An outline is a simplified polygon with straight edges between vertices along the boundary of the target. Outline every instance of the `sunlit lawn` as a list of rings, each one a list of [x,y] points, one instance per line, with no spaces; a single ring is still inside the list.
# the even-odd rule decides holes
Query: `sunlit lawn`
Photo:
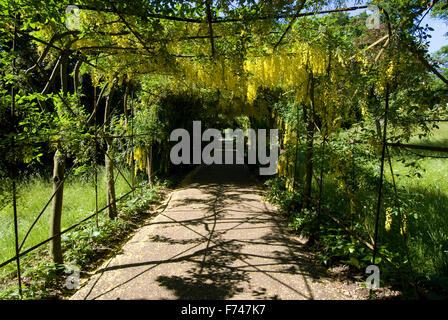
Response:
[[[52,186],[49,178],[44,178],[40,176],[32,176],[18,184],[18,211],[19,243],[21,243],[27,231],[52,195]],[[95,191],[93,178],[70,177],[65,184],[64,191],[63,211],[62,220],[62,230],[73,225],[94,212],[95,208]],[[0,211],[0,262],[7,260],[15,255],[13,212],[12,205],[10,204]],[[49,218],[51,207],[51,202],[28,237],[22,250],[30,247],[48,238],[49,236]],[[106,203],[106,197],[104,173],[104,169],[100,168],[98,176],[98,203],[100,210]],[[121,176],[117,176],[116,189],[117,197],[124,194],[131,189]],[[130,172],[124,171],[127,179],[129,181]],[[107,214],[105,211],[101,214]]]

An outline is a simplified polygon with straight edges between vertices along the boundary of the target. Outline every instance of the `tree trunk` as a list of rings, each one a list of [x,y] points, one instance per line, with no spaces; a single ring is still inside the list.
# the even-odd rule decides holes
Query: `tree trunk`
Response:
[[[146,157],[147,157],[147,172],[149,185],[152,187],[154,183],[154,179],[152,169],[152,151],[153,149],[152,144],[148,149]]]
[[[306,139],[305,162],[305,179],[303,195],[304,195],[303,204],[303,208],[309,208],[312,188],[313,166],[312,158],[313,156],[314,132],[314,79],[311,74],[311,78],[310,99],[311,100],[309,112],[311,113],[308,116],[306,105],[304,108],[304,121],[306,124]]]
[[[165,147],[165,151],[164,164],[164,173],[167,174],[168,174],[169,168],[171,162],[170,161],[170,156],[169,158],[170,151],[168,147]]]
[[[124,104],[124,112],[126,126],[128,123],[129,116],[128,111],[128,103],[129,89],[129,85],[130,84],[126,83],[126,87],[124,96],[123,100]]]
[[[56,236],[50,241],[50,252],[54,262],[58,264],[62,264],[63,262],[61,242],[61,235],[59,234],[61,231],[61,222],[63,199],[64,176],[65,164],[66,160],[64,155],[58,150],[55,153],[54,157],[53,180],[52,179],[53,190],[53,194],[55,194],[52,201],[52,206],[50,220],[50,237]]]
[[[304,196],[304,207],[307,208],[309,207],[309,198],[311,197],[312,183],[313,165],[312,160],[313,154],[312,150],[313,146],[313,128],[307,124],[306,146],[305,157],[305,173]],[[307,121],[310,122],[310,120]]]
[[[310,209],[312,190],[313,166],[313,160],[312,162],[313,154],[314,139],[315,121],[315,117],[314,106],[315,108],[314,98],[315,80],[311,72],[310,79],[310,100],[309,115],[306,114],[306,106],[304,109],[305,112],[304,115],[306,126],[306,143],[305,166],[305,174],[304,197],[303,208]],[[316,221],[312,227],[312,231],[307,241],[307,245],[313,245],[318,237],[319,226]]]
[[[74,91],[77,95],[79,93],[78,90],[79,92],[80,81],[79,77],[80,69],[82,65],[82,61],[78,60],[74,68],[74,77],[73,75],[74,83]]]
[[[112,157],[111,152],[112,146],[108,141],[107,146],[107,153],[105,156],[105,166],[106,176],[107,204],[109,205],[108,210],[109,219],[113,219],[117,217],[116,195],[115,190],[114,167],[112,162],[109,156]]]
[[[292,187],[294,193],[295,190],[296,183],[297,169],[298,156],[299,146],[299,133],[300,135],[299,128],[299,123],[300,117],[299,108],[297,105],[297,117],[296,132],[295,151],[294,160],[294,164],[293,183],[292,181],[293,185]]]
[[[107,146],[105,157],[106,184],[107,198],[108,210],[109,218],[113,219],[117,217],[116,195],[115,190],[114,167],[113,163],[111,159],[113,159],[112,150],[112,138],[105,138]],[[114,84],[115,78],[110,86],[110,90],[106,102],[104,116],[104,132],[106,136],[109,134],[110,120],[110,116],[111,102],[114,92],[115,88]]]

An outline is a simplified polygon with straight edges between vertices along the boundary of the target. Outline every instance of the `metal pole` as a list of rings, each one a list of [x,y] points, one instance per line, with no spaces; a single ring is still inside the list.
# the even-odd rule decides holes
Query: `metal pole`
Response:
[[[97,133],[98,135],[97,128],[97,112],[95,112],[95,117],[94,121],[95,121],[94,125],[95,131],[95,142],[94,163],[94,177],[95,197],[95,203],[96,221],[96,225],[98,229],[99,227],[98,214],[98,180],[97,159],[98,144]],[[97,110],[97,101],[96,86],[94,86],[94,110]]]
[[[19,257],[21,257],[33,251],[57,237],[68,232],[68,231],[72,230],[88,220],[93,218],[96,214],[97,213],[93,213],[79,222],[64,230],[37,244],[30,248],[23,251],[19,254]],[[15,256],[1,263],[0,264],[0,268],[1,268],[12,262],[18,258],[17,256]],[[114,203],[117,203],[133,192],[129,191],[116,200]],[[98,213],[100,213],[104,211],[109,208],[111,204],[107,205],[101,209],[99,209]]]
[[[377,252],[377,243],[378,235],[379,219],[381,207],[382,197],[382,193],[384,174],[384,165],[386,152],[387,130],[387,124],[389,104],[389,85],[390,84],[386,83],[386,98],[385,105],[383,137],[382,146],[382,151],[380,173],[380,177],[378,195],[375,225],[374,241],[373,248],[372,261],[372,265],[377,264],[375,263]],[[371,288],[370,293],[372,297],[372,290]]]
[[[318,232],[320,229],[321,209],[321,205],[323,190],[324,167],[325,148],[326,146],[326,133],[324,133],[321,149],[322,154],[321,159],[320,177],[319,186],[319,195],[318,202],[319,206],[317,214],[317,224]]]
[[[135,197],[135,191],[134,193],[135,187],[135,172],[134,153],[134,108],[133,104],[134,96],[134,92],[131,87],[132,92],[131,97],[131,104],[130,102],[131,110],[131,187],[133,191],[131,196]]]
[[[296,180],[297,170],[298,150],[299,134],[300,134],[299,127],[299,106],[297,106],[297,117],[296,134],[296,138],[295,153],[294,160],[295,158],[294,166],[293,185],[293,194],[295,191]]]
[[[410,256],[408,247],[407,242],[407,238],[406,231],[404,225],[404,218],[403,214],[401,210],[395,177],[391,159],[391,156],[388,148],[386,148],[386,151],[388,159],[389,166],[391,174],[391,178],[392,180],[395,199],[396,206],[399,214],[401,234],[402,234],[403,243],[406,255],[408,262],[410,274],[412,280],[415,281],[415,276],[414,274]],[[420,297],[417,289],[414,287],[415,294],[417,299],[421,298]]]
[[[21,276],[20,259],[19,254],[20,252],[18,234],[18,221],[17,208],[16,185],[16,180],[17,160],[15,152],[15,137],[13,133],[11,140],[12,149],[13,155],[13,163],[14,163],[12,171],[12,187],[13,205],[14,227],[15,245],[17,269],[18,285],[19,293],[21,299],[23,296],[21,281]],[[15,134],[15,80],[11,87],[11,117],[13,130]],[[14,23],[14,37],[12,47],[12,51],[15,54],[16,43],[17,39],[17,25],[16,16]],[[15,75],[16,63],[16,59],[14,56],[13,63],[13,69],[12,71],[14,77]]]

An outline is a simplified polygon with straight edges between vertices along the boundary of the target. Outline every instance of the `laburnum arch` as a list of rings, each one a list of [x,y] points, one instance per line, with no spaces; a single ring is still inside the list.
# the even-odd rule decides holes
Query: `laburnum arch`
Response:
[[[421,73],[424,83],[427,69],[444,82],[448,82],[432,63],[425,58],[424,51],[406,32],[414,27],[414,20],[439,1],[410,1],[405,15],[399,8],[393,12],[382,1],[373,1],[381,13],[379,29],[369,31],[361,17],[349,36],[343,33],[348,24],[343,13],[369,8],[363,4],[347,8],[344,1],[308,1],[304,0],[256,1],[118,1],[80,1],[76,2],[75,24],[72,16],[61,14],[72,3],[68,1],[16,1],[10,10],[5,8],[5,20],[2,24],[8,35],[32,41],[39,56],[35,64],[15,73],[26,78],[40,73],[49,76],[36,98],[43,111],[57,114],[59,118],[78,117],[80,130],[103,139],[108,188],[108,208],[111,218],[116,216],[114,181],[114,166],[111,155],[114,124],[111,120],[114,95],[120,90],[125,91],[124,113],[127,117],[131,107],[127,105],[131,89],[139,86],[142,90],[141,108],[155,111],[141,113],[143,117],[155,117],[158,108],[151,109],[151,98],[160,91],[201,95],[205,92],[217,95],[215,110],[229,117],[271,118],[271,124],[281,130],[283,148],[293,150],[301,144],[305,149],[304,207],[311,203],[312,180],[315,175],[312,150],[317,136],[324,146],[348,119],[356,119],[360,123],[370,118],[378,127],[378,139],[368,142],[381,154],[381,187],[387,153],[387,120],[400,126],[399,119],[389,112],[389,97],[397,83],[415,85],[416,81],[403,72],[410,66]],[[52,142],[55,148],[51,252],[56,262],[62,262],[60,243],[60,226],[64,172],[68,142],[60,135]],[[297,119],[288,121],[262,97],[264,91],[275,91],[290,98],[297,110]],[[284,177],[289,191],[296,189],[297,148],[292,154],[287,152],[280,158],[278,175]],[[152,141],[138,147],[125,159],[134,170],[151,170]],[[96,91],[93,108],[88,111],[79,109],[81,80],[86,73]],[[343,176],[348,169],[340,160],[331,159],[337,174]],[[376,105],[385,110],[373,110],[368,101],[371,96],[383,97],[384,101]],[[406,100],[424,111],[432,106],[430,102]],[[377,253],[377,230],[372,244],[366,243],[373,251],[373,262]],[[351,209],[356,207],[355,190],[348,190]],[[364,44],[354,44],[348,36],[361,38],[360,34],[366,34]],[[99,102],[104,98],[103,122],[99,125]],[[129,123],[122,123],[128,136],[134,136],[133,128]],[[300,141],[300,131],[292,123],[301,123],[306,142]],[[61,121],[55,130],[71,131]],[[370,86],[376,95],[360,89]],[[60,90],[52,90],[60,77]],[[68,77],[73,77],[73,89],[69,88]],[[376,209],[377,227],[380,210],[379,204]],[[380,187],[378,203],[382,203]]]

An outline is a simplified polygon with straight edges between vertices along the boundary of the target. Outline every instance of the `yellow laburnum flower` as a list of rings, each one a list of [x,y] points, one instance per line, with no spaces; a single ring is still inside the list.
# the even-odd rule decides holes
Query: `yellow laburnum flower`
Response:
[[[407,230],[407,218],[406,213],[402,213],[402,228],[400,229],[400,233],[402,236],[404,232],[405,234]]]
[[[386,214],[385,229],[386,231],[390,231],[391,229],[392,219],[392,215],[391,208],[387,207],[389,208],[386,208]]]
[[[135,172],[134,174],[137,174],[138,170],[144,171],[145,170],[146,160],[146,155],[144,150],[140,148],[137,148],[134,154],[134,160],[136,161]]]
[[[363,107],[362,105],[361,110],[362,116],[365,116],[367,112],[367,111],[364,105]]]
[[[249,84],[247,90],[247,100],[251,103],[255,100],[257,92],[257,88],[256,87],[254,84]]]
[[[394,74],[395,66],[394,61],[391,61],[388,68],[386,72],[386,79],[388,80],[392,80],[393,74]]]
[[[353,195],[349,195],[351,196],[350,201],[350,212],[351,214],[355,214],[356,210],[356,205],[355,200]]]

